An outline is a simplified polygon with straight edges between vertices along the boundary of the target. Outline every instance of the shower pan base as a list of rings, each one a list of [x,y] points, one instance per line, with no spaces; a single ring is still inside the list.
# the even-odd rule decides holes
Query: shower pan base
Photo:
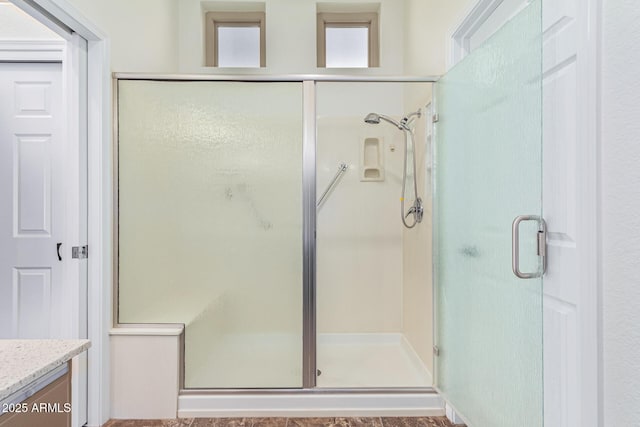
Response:
[[[412,347],[401,333],[371,333],[369,334],[319,334],[317,343],[318,347],[317,368],[322,372],[317,378],[317,387],[324,388],[377,388],[428,387],[432,386],[432,377]]]
[[[401,333],[321,334],[317,337],[317,368],[321,373],[316,380],[316,387],[333,389],[352,388],[380,389],[385,388],[423,388],[432,386],[431,375],[405,337]],[[219,336],[217,340],[206,343],[207,347],[198,352],[209,356],[198,363],[191,362],[186,373],[185,383],[189,389],[240,389],[245,388],[260,389],[291,388],[301,381],[296,375],[299,364],[296,358],[300,356],[295,350],[298,344],[295,336],[284,334],[244,334],[238,335]],[[262,364],[255,364],[255,352],[260,352]],[[283,352],[283,348],[292,350]]]
[[[322,373],[317,378],[317,387],[312,389],[251,389],[183,390],[178,399],[178,417],[317,417],[356,416],[360,417],[391,416],[441,416],[445,413],[443,400],[432,387],[431,376],[402,334],[394,333],[377,334],[318,334],[318,368]]]

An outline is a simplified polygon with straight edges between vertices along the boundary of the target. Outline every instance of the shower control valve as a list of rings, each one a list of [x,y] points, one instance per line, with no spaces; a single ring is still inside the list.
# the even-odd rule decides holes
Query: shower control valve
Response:
[[[413,214],[415,219],[418,223],[422,221],[424,212],[424,208],[423,207],[421,198],[417,198],[413,205],[408,211],[405,217],[406,219],[409,215]]]

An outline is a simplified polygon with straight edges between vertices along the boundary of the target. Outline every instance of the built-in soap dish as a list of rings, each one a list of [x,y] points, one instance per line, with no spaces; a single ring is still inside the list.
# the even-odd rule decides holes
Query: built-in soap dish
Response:
[[[383,142],[381,138],[375,137],[368,137],[363,139],[361,153],[361,181],[384,181],[383,150]]]

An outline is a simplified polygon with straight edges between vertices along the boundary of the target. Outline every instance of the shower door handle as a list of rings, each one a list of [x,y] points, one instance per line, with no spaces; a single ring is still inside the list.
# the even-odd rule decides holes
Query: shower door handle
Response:
[[[541,277],[546,273],[547,265],[546,242],[546,235],[547,229],[545,220],[542,217],[534,215],[522,215],[515,218],[512,225],[512,269],[514,273],[518,278],[525,279],[537,278]],[[525,222],[526,221],[535,221],[538,223],[537,244],[537,253],[542,259],[542,266],[541,271],[530,273],[524,273],[519,270],[519,229],[520,223]]]

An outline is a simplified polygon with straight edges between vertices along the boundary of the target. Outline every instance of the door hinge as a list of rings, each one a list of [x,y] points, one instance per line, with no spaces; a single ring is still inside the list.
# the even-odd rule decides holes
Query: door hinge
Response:
[[[440,351],[439,347],[434,345],[433,348],[433,353],[435,356],[439,356],[440,355]]]
[[[435,123],[439,122],[439,115],[440,114],[437,113],[433,114],[432,118],[432,122]]]
[[[80,259],[84,259],[88,258],[88,245],[80,246],[80,247],[76,246],[72,247],[72,258]]]

